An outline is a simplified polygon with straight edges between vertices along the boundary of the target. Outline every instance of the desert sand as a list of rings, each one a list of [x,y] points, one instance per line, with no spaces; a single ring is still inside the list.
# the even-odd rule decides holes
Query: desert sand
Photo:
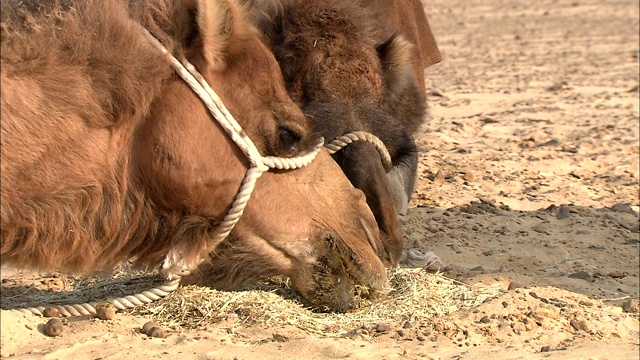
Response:
[[[425,2],[431,26],[445,61],[425,70],[430,117],[416,139],[421,151],[417,189],[407,215],[401,219],[407,248],[436,252],[445,264],[442,275],[473,287],[487,287],[497,291],[476,305],[431,318],[417,318],[408,313],[400,320],[367,323],[335,337],[306,331],[292,320],[290,325],[278,327],[257,323],[241,323],[233,315],[192,328],[167,327],[164,339],[141,334],[139,328],[152,317],[126,311],[107,321],[85,317],[64,320],[64,333],[57,338],[44,335],[44,318],[8,311],[19,295],[66,289],[69,278],[58,274],[28,274],[2,269],[1,357],[15,359],[123,359],[127,358],[242,359],[637,359],[640,354],[638,301],[640,284],[639,231],[639,6],[637,0],[538,1],[436,0]]]

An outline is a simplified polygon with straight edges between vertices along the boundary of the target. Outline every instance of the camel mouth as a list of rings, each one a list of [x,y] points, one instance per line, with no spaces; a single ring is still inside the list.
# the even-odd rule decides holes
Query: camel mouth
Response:
[[[390,287],[383,265],[380,269],[376,269],[375,263],[381,262],[378,256],[378,247],[371,231],[365,226],[365,232],[368,240],[375,254],[370,254],[374,258],[365,259],[357,255],[342,242],[338,242],[337,248],[346,269],[347,274],[353,283],[356,297],[372,298],[389,293]]]
[[[368,242],[376,244],[375,237],[372,232],[365,230],[365,234],[371,237],[366,243],[358,242],[363,246],[359,246],[356,251],[351,249],[345,241],[332,233],[323,235],[322,245],[317,248],[320,253],[311,265],[310,279],[297,278],[301,282],[305,282],[297,289],[310,307],[323,312],[345,312],[351,309],[360,302],[360,299],[375,299],[388,293],[390,289],[384,266],[375,251],[376,247]]]

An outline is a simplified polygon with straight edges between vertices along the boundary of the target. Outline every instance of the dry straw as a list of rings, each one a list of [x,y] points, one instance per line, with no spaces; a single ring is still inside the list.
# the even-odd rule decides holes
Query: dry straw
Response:
[[[499,289],[486,286],[471,286],[454,281],[439,274],[430,274],[421,269],[404,269],[389,270],[389,277],[393,290],[384,298],[373,301],[361,299],[356,309],[344,314],[314,312],[303,305],[300,298],[291,289],[287,280],[277,278],[260,284],[251,289],[235,292],[225,292],[194,285],[182,287],[158,302],[128,311],[133,314],[152,317],[155,321],[169,328],[195,328],[230,316],[236,319],[235,325],[262,324],[276,327],[293,326],[307,333],[325,336],[339,336],[355,328],[382,322],[420,321],[448,315],[458,310],[475,306],[500,293]]]
[[[126,311],[130,314],[147,317],[170,329],[193,329],[225,319],[235,320],[230,326],[263,325],[278,327],[293,326],[307,333],[325,336],[340,336],[353,329],[383,322],[387,323],[428,320],[448,315],[458,310],[473,307],[500,293],[500,289],[484,285],[470,286],[445,277],[440,274],[432,274],[420,269],[399,268],[388,272],[392,291],[383,298],[374,300],[360,299],[355,309],[345,314],[315,312],[304,306],[302,301],[292,289],[286,279],[274,278],[243,291],[218,291],[207,287],[191,285],[181,287],[160,301]],[[82,278],[57,276],[47,280],[64,284],[55,291],[33,289],[32,285],[24,294],[19,292],[3,298],[3,308],[30,305],[35,303],[64,304],[91,301],[139,292],[154,286],[163,280],[141,272],[133,272],[126,266],[109,278]],[[42,284],[42,278],[33,281]]]

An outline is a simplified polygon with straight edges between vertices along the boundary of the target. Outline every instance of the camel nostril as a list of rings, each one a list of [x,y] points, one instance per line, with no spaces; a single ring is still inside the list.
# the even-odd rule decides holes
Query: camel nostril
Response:
[[[323,235],[324,240],[326,241],[329,246],[329,248],[333,249],[336,248],[337,244],[337,239],[338,239],[336,235],[332,233],[327,233]]]

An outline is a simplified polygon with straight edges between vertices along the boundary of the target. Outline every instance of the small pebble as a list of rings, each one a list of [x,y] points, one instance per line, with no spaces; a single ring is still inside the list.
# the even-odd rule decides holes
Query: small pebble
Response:
[[[584,271],[579,271],[568,275],[568,278],[581,279],[587,281],[592,281],[592,279],[591,275]]]
[[[53,307],[46,307],[43,312],[43,316],[46,317],[50,318],[55,317],[57,318],[60,317],[60,313],[58,309]]]
[[[391,328],[389,324],[385,324],[381,323],[382,324],[377,324],[376,329],[377,332],[382,333],[388,332],[390,329]]]
[[[547,345],[548,346],[542,346],[540,351],[543,352],[548,352],[552,351],[552,347]]]
[[[568,206],[563,205],[561,206],[560,206],[559,210],[556,216],[557,219],[560,220],[571,218],[571,214]]]
[[[411,328],[412,326],[411,322],[408,321],[404,323],[403,328],[406,329]]]
[[[560,310],[556,307],[552,305],[541,304],[536,310],[535,308],[534,314],[540,317],[554,319],[558,319],[560,315]]]
[[[484,323],[485,324],[490,323],[491,320],[490,320],[488,316],[484,315],[486,316],[483,316],[480,320],[479,319],[480,323]]]
[[[148,336],[156,338],[164,338],[165,336],[164,328],[156,326],[151,329],[149,334],[148,335]]]
[[[151,330],[151,329],[158,326],[154,321],[148,321],[142,326],[141,331],[144,334],[148,336]]]
[[[44,329],[46,334],[52,337],[61,336],[64,328],[61,320],[57,318],[51,318],[45,325],[45,329]]]
[[[104,320],[113,320],[115,317],[115,308],[111,302],[107,301],[102,301],[96,305],[96,315],[99,319]]]
[[[625,274],[623,272],[619,271],[615,271],[608,274],[608,276],[612,278],[624,278],[625,276]]]
[[[473,172],[467,171],[464,175],[464,180],[466,180],[468,182],[474,182],[476,179],[475,174],[474,176]]]
[[[628,313],[636,313],[640,312],[640,307],[638,299],[627,299],[622,305],[623,310]]]
[[[509,284],[508,289],[509,290],[513,290],[518,288],[522,288],[523,286],[517,282],[513,281]]]
[[[551,234],[544,226],[540,225],[537,225],[530,228],[534,231],[538,233],[549,235],[551,235]]]
[[[441,170],[439,170],[435,175],[433,182],[436,184],[440,184],[444,182],[445,180],[445,175],[443,171]]]
[[[578,328],[583,331],[588,332],[590,332],[590,329],[588,324],[585,320],[581,320],[579,321],[578,322]]]
[[[574,319],[573,319],[571,320],[570,321],[570,325],[575,329],[573,330],[580,331],[580,328],[578,324],[578,321]]]
[[[630,205],[626,204],[623,204],[619,203],[610,208],[612,209],[611,210],[615,212],[626,213],[637,216],[636,212],[632,209]]]
[[[289,340],[289,339],[290,338],[285,335],[278,333],[273,333],[272,336],[274,340],[281,342],[285,342]]]
[[[506,308],[510,305],[509,304],[507,301],[503,301],[502,304],[503,307]]]

